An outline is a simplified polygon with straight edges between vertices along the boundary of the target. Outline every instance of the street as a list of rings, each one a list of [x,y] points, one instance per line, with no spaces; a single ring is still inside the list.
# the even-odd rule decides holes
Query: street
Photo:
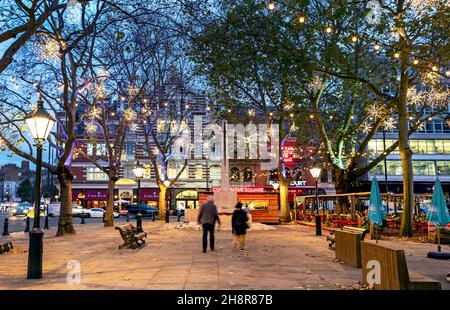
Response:
[[[9,233],[16,232],[20,232],[25,230],[26,224],[26,216],[13,216],[8,213],[0,213],[0,233],[3,233],[4,221],[5,217],[9,219]],[[85,224],[102,223],[102,218],[85,218]],[[49,227],[57,227],[58,221],[58,217],[49,217]],[[121,216],[121,217],[113,219],[115,223],[121,222],[125,222],[126,218]],[[81,218],[79,217],[73,217],[73,224],[81,224]],[[44,228],[45,222],[45,216],[41,216],[41,228]],[[174,222],[178,221],[176,216],[170,216],[170,221]],[[143,222],[152,221],[152,218],[143,217]],[[130,222],[135,222],[134,216],[130,216]],[[33,226],[33,219],[30,219],[30,230]]]

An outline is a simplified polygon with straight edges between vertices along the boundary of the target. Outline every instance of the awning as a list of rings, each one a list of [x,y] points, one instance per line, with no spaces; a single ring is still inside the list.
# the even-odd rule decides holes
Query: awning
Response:
[[[155,188],[145,188],[140,190],[140,199],[143,201],[158,201],[159,193],[160,192],[159,189]]]
[[[93,189],[91,190],[87,189],[85,195],[85,200],[89,201],[96,200],[102,200],[106,201],[107,199],[107,190],[105,189]]]

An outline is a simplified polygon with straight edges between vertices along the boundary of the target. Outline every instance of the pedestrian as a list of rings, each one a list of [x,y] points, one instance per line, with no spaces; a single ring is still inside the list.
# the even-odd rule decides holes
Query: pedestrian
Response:
[[[233,212],[232,219],[232,232],[235,237],[236,241],[236,246],[239,241],[239,246],[241,251],[244,251],[245,243],[245,238],[246,232],[249,227],[248,223],[248,213],[243,210],[242,209],[242,203],[238,202],[235,207],[235,211]]]
[[[214,200],[213,196],[208,196],[207,202],[200,206],[198,213],[198,223],[202,225],[203,231],[202,245],[203,253],[206,253],[207,247],[207,236],[209,231],[209,235],[210,247],[211,251],[214,251],[215,247],[214,231],[215,227],[216,220],[220,226],[220,221],[217,210],[216,206],[214,204]]]

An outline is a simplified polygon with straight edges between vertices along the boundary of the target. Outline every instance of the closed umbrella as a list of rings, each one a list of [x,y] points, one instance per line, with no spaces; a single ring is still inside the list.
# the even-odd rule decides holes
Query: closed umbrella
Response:
[[[450,218],[442,188],[439,178],[437,178],[435,182],[434,190],[430,206],[427,213],[427,221],[431,222],[433,225],[437,226],[438,246],[438,252],[442,251],[441,250],[440,241],[440,228],[446,226],[450,222]]]
[[[377,226],[381,226],[386,218],[386,215],[383,210],[382,205],[382,200],[377,180],[374,176],[372,180],[370,199],[369,204],[368,215],[368,219],[375,229]],[[375,230],[376,238],[376,242],[378,242],[378,235]]]

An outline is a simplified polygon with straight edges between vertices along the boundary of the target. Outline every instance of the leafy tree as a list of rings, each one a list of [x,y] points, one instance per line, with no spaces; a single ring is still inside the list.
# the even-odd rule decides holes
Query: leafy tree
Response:
[[[19,186],[17,190],[17,196],[20,197],[22,202],[25,201],[32,201],[33,196],[32,198],[33,191],[32,184],[29,179],[24,179],[19,185]]]

